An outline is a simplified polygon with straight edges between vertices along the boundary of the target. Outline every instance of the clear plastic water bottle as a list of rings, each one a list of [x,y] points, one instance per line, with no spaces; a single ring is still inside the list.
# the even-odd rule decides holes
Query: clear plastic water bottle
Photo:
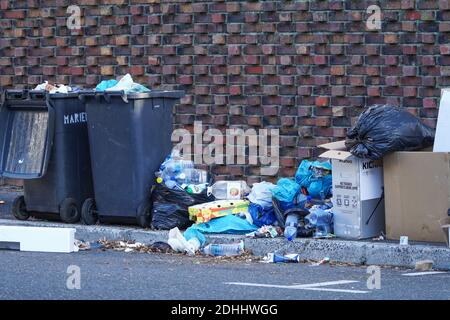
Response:
[[[166,163],[165,167],[163,171],[163,175],[164,173],[167,175],[174,176],[178,174],[184,170],[185,169],[190,169],[194,168],[194,164],[192,161],[188,160],[177,160],[173,159]]]
[[[210,244],[203,248],[203,253],[208,255],[219,256],[232,256],[241,255],[244,251],[244,242],[240,240],[240,243],[228,244]]]
[[[297,232],[299,216],[296,214],[289,214],[286,219],[285,226],[284,234],[285,238],[289,241],[291,241],[297,237]]]
[[[208,188],[208,194],[213,194],[216,199],[220,200],[224,200],[243,199],[245,195],[249,193],[250,189],[245,181],[218,181]]]
[[[176,175],[175,179],[179,185],[187,184],[185,185],[191,184],[198,185],[207,183],[208,179],[208,172],[204,170],[192,168],[184,168]]]
[[[322,237],[327,235],[332,232],[331,227],[333,220],[333,213],[319,208],[314,207],[309,211],[311,212],[305,219],[310,227],[315,227],[316,229],[314,236],[318,237]]]
[[[199,194],[203,192],[207,187],[208,184],[206,183],[202,183],[204,184],[189,184],[186,189],[187,192],[191,194]]]
[[[183,170],[192,169],[194,168],[194,163],[189,160],[184,160],[175,153],[168,157],[166,159],[160,167],[160,172],[157,173],[157,177],[161,179],[158,179],[165,184],[169,189],[182,189],[180,184],[177,181],[177,177]]]

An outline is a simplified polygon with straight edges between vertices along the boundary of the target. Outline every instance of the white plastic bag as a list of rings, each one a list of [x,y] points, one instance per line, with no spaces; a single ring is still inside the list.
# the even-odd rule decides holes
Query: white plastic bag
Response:
[[[195,255],[195,254],[200,248],[200,243],[198,239],[197,238],[193,238],[188,241],[186,240],[178,228],[177,226],[169,231],[169,236],[168,243],[174,251],[179,252],[185,252],[189,254],[190,255]]]
[[[253,184],[252,190],[251,191],[247,198],[251,202],[259,205],[263,207],[264,208],[272,206],[272,194],[271,190],[272,190],[277,186],[269,182],[264,181],[262,182]]]

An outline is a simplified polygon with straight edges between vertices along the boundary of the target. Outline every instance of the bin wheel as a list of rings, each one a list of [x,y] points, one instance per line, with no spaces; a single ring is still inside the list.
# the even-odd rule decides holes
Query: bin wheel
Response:
[[[12,206],[12,212],[15,218],[19,220],[26,220],[30,217],[30,213],[26,210],[26,206],[24,198],[24,196],[19,196],[14,199]]]
[[[62,221],[66,223],[75,223],[79,221],[80,219],[80,213],[78,209],[76,200],[72,198],[67,198],[62,201],[62,202],[60,206],[60,216]]]
[[[150,226],[151,222],[151,204],[147,203],[144,203],[139,206],[137,210],[137,217],[136,217],[138,225],[144,228],[148,228]]]
[[[87,225],[92,225],[96,224],[98,220],[98,216],[96,212],[95,213],[96,208],[95,201],[93,198],[87,198],[83,204],[81,214],[81,218],[83,223]]]

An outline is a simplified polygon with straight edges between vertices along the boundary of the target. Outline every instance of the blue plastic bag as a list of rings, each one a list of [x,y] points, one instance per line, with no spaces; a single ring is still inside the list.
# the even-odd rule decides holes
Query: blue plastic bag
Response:
[[[332,174],[321,175],[320,172],[331,172],[332,169],[331,164],[329,161],[320,162],[316,161],[303,160],[300,165],[296,173],[295,178],[296,182],[302,187],[307,188],[308,194],[314,198],[321,199],[330,198],[332,191]]]
[[[104,91],[109,88],[114,87],[118,82],[117,80],[113,79],[109,80],[104,80],[99,83],[96,87],[95,90],[98,91]]]
[[[254,203],[250,203],[248,210],[253,220],[253,224],[257,226],[257,227],[261,227],[265,225],[271,225],[275,223],[276,221],[275,212],[274,214],[274,209],[272,206],[268,207],[263,207],[260,205]]]
[[[282,202],[286,202],[289,203],[293,202],[294,198],[299,191],[300,189],[300,185],[293,180],[287,178],[283,178],[278,180],[277,185],[272,191],[273,196],[278,200]]]
[[[255,225],[251,224],[246,220],[239,217],[235,215],[227,215],[219,218],[215,218],[205,223],[195,224],[190,227],[185,231],[184,236],[186,240],[190,240],[191,238],[196,237],[199,239],[201,245],[204,245],[206,243],[206,239],[203,233],[224,234],[244,234],[258,230],[258,229]]]

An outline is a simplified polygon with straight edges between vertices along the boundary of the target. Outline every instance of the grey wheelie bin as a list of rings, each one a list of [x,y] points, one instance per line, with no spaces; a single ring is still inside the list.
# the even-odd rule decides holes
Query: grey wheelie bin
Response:
[[[85,108],[77,93],[61,94],[50,94],[44,91],[6,90],[2,96],[2,100],[0,112],[0,175],[7,178],[24,179],[24,195],[16,198],[12,207],[13,215],[20,220],[26,220],[31,216],[35,217],[61,220],[67,223],[74,223],[80,220],[82,205],[86,199],[92,197],[93,191]]]
[[[82,209],[82,221],[87,224],[93,224],[97,221],[109,223],[126,223],[137,224],[143,227],[148,227],[151,220],[151,209],[150,190],[155,178],[154,174],[172,148],[171,136],[173,125],[173,106],[184,95],[184,91],[155,91],[127,94],[121,92],[88,92],[82,95],[85,101],[88,121],[88,127],[91,155],[91,165],[93,177],[95,199],[86,200]]]

